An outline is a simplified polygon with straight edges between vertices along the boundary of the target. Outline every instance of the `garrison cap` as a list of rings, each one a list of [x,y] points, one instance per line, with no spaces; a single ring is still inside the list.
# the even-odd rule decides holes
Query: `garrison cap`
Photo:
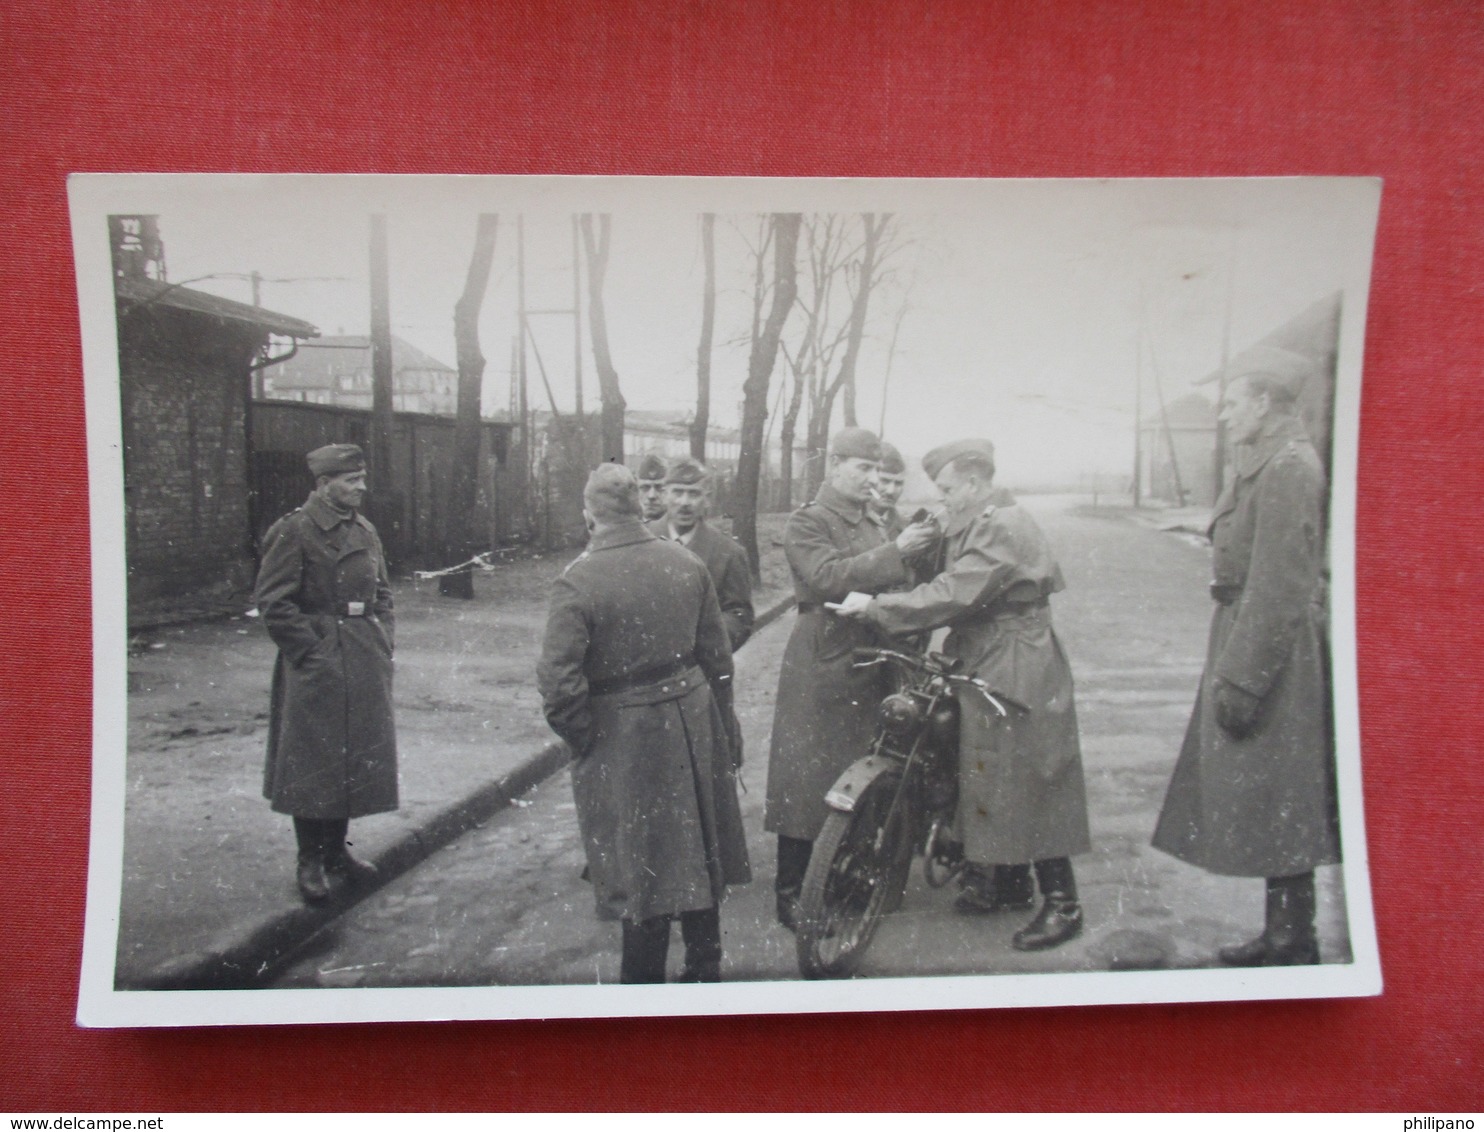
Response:
[[[354,444],[338,443],[323,446],[314,450],[307,454],[307,462],[309,470],[314,477],[325,476],[334,476],[366,471],[366,458],[361,448]]]
[[[974,456],[989,463],[992,468],[994,461],[994,446],[988,439],[965,439],[946,444],[932,450],[923,458],[922,465],[929,477],[936,481],[943,468],[953,461],[964,456]]]
[[[665,477],[665,484],[688,485],[704,485],[710,478],[709,470],[700,462],[689,456],[682,456],[671,462]]]
[[[880,471],[890,475],[905,475],[906,466],[900,451],[890,443],[884,440],[880,442]]]
[[[1267,346],[1257,346],[1238,356],[1233,363],[1227,377],[1228,382],[1246,378],[1258,378],[1273,387],[1276,392],[1290,399],[1296,398],[1313,369],[1311,361],[1303,355],[1282,348]]]
[[[637,478],[641,480],[663,480],[666,476],[666,466],[660,456],[654,453],[648,453],[641,458],[636,471]]]
[[[588,476],[583,493],[584,505],[599,519],[607,521],[642,515],[638,487],[634,473],[622,464],[609,462],[600,465]]]
[[[878,462],[881,458],[881,444],[875,434],[866,429],[857,427],[849,427],[839,431],[831,438],[829,449],[831,455],[843,458],[856,458]]]

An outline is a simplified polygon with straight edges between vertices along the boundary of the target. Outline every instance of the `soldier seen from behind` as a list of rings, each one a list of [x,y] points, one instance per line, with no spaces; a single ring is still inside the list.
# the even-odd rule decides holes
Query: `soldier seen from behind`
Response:
[[[584,492],[585,516],[592,534],[588,547],[554,582],[537,680],[547,721],[573,751],[572,781],[588,869],[600,905],[622,920],[621,982],[664,983],[671,921],[679,919],[686,952],[681,981],[718,982],[723,958],[718,904],[727,886],[750,880],[728,723],[732,716],[732,657],[710,573],[695,555],[645,529],[637,481],[622,465],[605,464],[591,474]]]

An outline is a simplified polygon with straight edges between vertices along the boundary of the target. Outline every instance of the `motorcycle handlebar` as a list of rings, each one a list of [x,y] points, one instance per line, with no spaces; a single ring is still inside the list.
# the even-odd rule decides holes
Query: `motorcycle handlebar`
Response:
[[[952,658],[933,653],[922,655],[905,654],[891,649],[876,647],[857,647],[852,650],[852,658],[855,666],[865,666],[885,662],[889,660],[901,663],[908,667],[935,675],[952,676],[959,662]]]
[[[854,666],[863,667],[895,661],[915,670],[942,678],[953,684],[970,687],[985,697],[997,714],[1004,717],[1009,715],[1004,704],[983,681],[971,675],[961,675],[953,672],[950,667],[958,664],[954,659],[931,653],[921,656],[915,656],[888,649],[876,647],[858,647],[851,650]]]

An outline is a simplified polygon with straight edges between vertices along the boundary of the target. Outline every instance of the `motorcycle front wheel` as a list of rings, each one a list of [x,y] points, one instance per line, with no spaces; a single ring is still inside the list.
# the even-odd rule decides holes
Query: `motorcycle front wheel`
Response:
[[[900,896],[904,887],[911,857],[909,808],[904,804],[893,805],[901,784],[901,774],[883,774],[862,791],[851,812],[831,811],[814,846],[802,888],[796,932],[796,948],[800,970],[805,978],[848,978],[856,972],[886,908]]]

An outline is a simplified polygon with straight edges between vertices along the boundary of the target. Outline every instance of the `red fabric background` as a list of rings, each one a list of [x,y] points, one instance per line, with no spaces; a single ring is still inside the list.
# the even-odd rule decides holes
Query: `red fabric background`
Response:
[[[5,284],[1,294],[0,674],[6,789],[0,839],[0,1109],[97,1110],[617,1107],[1382,1108],[1421,1112],[1484,1107],[1481,789],[1480,533],[1484,130],[1484,9],[1472,0],[1245,0],[1028,3],[684,0],[487,3],[295,0],[12,3],[0,15]],[[1386,993],[1371,1000],[858,1016],[87,1033],[74,1027],[88,829],[90,648],[83,392],[63,175],[74,170],[288,171],[965,176],[1361,174],[1386,178],[1365,367],[1359,519],[1360,664],[1368,821]]]

